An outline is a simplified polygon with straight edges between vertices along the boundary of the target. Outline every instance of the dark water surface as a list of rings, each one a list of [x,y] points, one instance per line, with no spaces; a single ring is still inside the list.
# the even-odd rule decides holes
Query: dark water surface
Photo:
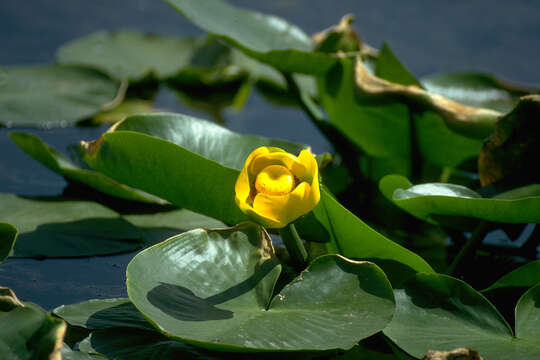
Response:
[[[508,80],[534,85],[540,84],[540,20],[540,2],[534,1],[406,1],[374,0],[366,1],[290,0],[256,1],[231,1],[239,5],[282,16],[311,34],[338,22],[343,13],[356,14],[356,27],[366,41],[377,48],[386,40],[404,63],[417,77],[439,71],[476,70],[490,72]],[[160,34],[192,35],[202,33],[163,1],[153,0],[72,0],[64,1],[42,0],[0,0],[0,65],[53,63],[56,48],[68,41],[98,30],[137,29]],[[125,296],[125,266],[134,253],[115,256],[74,259],[9,259],[0,266],[0,285],[12,287],[21,299],[38,303],[47,309],[88,299]],[[315,152],[330,151],[328,143],[320,136],[304,114],[296,109],[275,107],[253,93],[243,111],[226,111],[227,126],[234,131],[279,137],[312,145]],[[15,129],[1,128],[0,133],[0,192],[34,195],[59,195],[66,184],[64,180],[27,156],[12,143],[7,134]],[[37,135],[62,152],[67,145],[97,138],[107,127],[91,128],[73,127],[47,130],[21,129]],[[163,91],[158,98],[157,107],[207,118],[206,114],[187,108],[178,102],[174,94]]]

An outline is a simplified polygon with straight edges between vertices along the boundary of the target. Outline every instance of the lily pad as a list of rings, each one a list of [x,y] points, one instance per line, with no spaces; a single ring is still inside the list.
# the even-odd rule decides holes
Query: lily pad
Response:
[[[263,228],[247,223],[234,228],[219,230],[193,230],[156,245],[138,254],[128,265],[127,274],[128,295],[135,306],[161,331],[168,336],[209,349],[234,351],[259,350],[267,351],[349,349],[361,339],[380,331],[391,319],[394,305],[391,287],[383,272],[372,263],[352,261],[337,255],[320,256],[299,276],[272,298],[275,284],[282,269],[273,254],[270,239]]]
[[[59,257],[82,256],[110,254],[134,250],[143,246],[143,234],[134,226],[119,216],[116,212],[96,203],[88,201],[72,200],[58,197],[46,198],[34,198],[17,196],[13,194],[0,194],[0,221],[9,222],[18,228],[19,232],[18,240],[15,245],[13,256],[20,257]]]
[[[60,319],[52,317],[36,305],[30,303],[26,303],[22,306],[18,306],[8,311],[0,312],[0,352],[3,358],[10,359],[58,359],[66,327],[65,323]]]
[[[316,53],[312,52],[315,46],[310,37],[299,28],[278,17],[240,8],[221,0],[199,1],[195,2],[187,0],[167,0],[170,4],[191,21],[206,31],[222,39],[260,61],[287,73],[323,74],[331,66],[336,62],[335,58],[323,53]]]
[[[117,94],[120,90],[120,84],[97,70],[76,66],[45,65],[41,66],[15,67],[7,67],[8,78],[0,84],[0,123],[10,126],[34,126],[45,127],[68,126],[93,115],[104,109],[117,95],[122,96],[124,94]]]
[[[163,204],[167,202],[154,196],[141,191],[119,183],[106,176],[101,173],[91,170],[82,168],[69,160],[56,150],[49,146],[36,136],[22,132],[11,132],[9,136],[24,152],[51,170],[73,181],[79,182],[90,186],[104,193],[124,199],[143,202]]]
[[[540,286],[538,285],[528,291],[518,302],[516,309],[516,332],[515,337],[509,325],[489,301],[463,281],[448,276],[437,274],[418,274],[403,287],[395,290],[396,302],[396,313],[391,323],[384,329],[384,333],[401,348],[413,356],[421,357],[431,350],[450,350],[461,347],[468,347],[476,351],[485,359],[515,360],[540,358],[540,335],[538,331],[540,323]]]
[[[4,222],[0,222],[0,263],[2,263],[9,255],[13,249],[18,233],[17,229],[12,225],[8,223]]]
[[[531,287],[539,283],[540,283],[540,260],[536,260],[522,266],[507,274],[502,277],[493,284],[484,290],[484,292],[489,291],[500,288],[509,287]]]
[[[389,175],[380,180],[379,187],[384,196],[405,211],[416,217],[435,224],[446,223],[444,216],[473,218],[496,222],[515,223],[540,223],[540,194],[537,186],[528,187],[526,191],[518,191],[514,193],[520,197],[504,198],[505,194],[495,198],[482,198],[481,195],[466,187],[459,185],[440,183],[434,183],[422,184],[413,186],[406,178],[398,175]]]
[[[194,51],[202,43],[200,38],[161,36],[133,31],[124,31],[114,32],[100,31],[72,41],[59,48],[56,55],[59,63],[73,65],[85,65],[100,69],[118,79],[126,78],[136,81],[152,74],[161,79],[177,74],[181,69],[189,64]]]

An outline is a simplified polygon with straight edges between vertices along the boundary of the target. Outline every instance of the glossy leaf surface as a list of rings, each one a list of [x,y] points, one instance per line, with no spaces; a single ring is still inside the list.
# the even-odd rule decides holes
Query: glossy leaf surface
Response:
[[[333,255],[317,258],[309,268],[272,298],[273,289],[280,272],[280,266],[274,256],[269,237],[259,227],[248,223],[234,228],[219,230],[193,230],[154,246],[138,254],[128,265],[127,276],[128,293],[132,302],[157,328],[166,334],[206,348],[227,350],[319,350],[351,347],[362,338],[369,336],[383,328],[391,318],[393,309],[392,291],[384,273],[372,263],[352,261]]]
[[[92,69],[72,66],[48,65],[41,66],[17,67],[7,67],[8,76],[6,80],[0,84],[0,123],[9,126],[35,126],[44,127],[67,126],[99,112],[103,107],[114,99],[119,89],[119,83],[111,79],[102,73]]]
[[[532,359],[540,356],[540,341],[538,335],[540,308],[538,301],[539,287],[533,288],[521,298],[516,309],[516,337],[514,338],[510,327],[490,302],[463,281],[440,274],[417,274],[403,289],[395,289],[396,303],[396,313],[390,325],[384,329],[384,333],[400,347],[412,355],[422,358],[430,349],[449,350],[461,347],[468,347],[477,351],[484,359]]]

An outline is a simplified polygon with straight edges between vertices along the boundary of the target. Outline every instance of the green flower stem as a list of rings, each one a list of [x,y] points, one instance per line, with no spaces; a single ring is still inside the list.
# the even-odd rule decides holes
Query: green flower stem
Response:
[[[279,230],[282,239],[290,256],[292,264],[294,269],[299,272],[305,269],[308,263],[308,255],[303,243],[298,234],[293,224],[291,223]]]

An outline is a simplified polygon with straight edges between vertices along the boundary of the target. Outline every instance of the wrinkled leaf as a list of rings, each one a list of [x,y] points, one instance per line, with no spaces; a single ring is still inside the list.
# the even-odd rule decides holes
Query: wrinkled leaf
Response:
[[[116,212],[94,202],[68,199],[56,197],[46,198],[35,198],[18,196],[11,194],[0,194],[0,221],[8,222],[16,226],[19,231],[19,235],[14,248],[14,256],[21,257],[59,257],[82,256],[109,254],[134,250],[143,246],[143,234],[135,227],[120,217]]]
[[[500,119],[493,134],[486,139],[479,157],[479,169],[480,181],[483,186],[494,183],[504,183],[506,187],[513,187],[526,185],[532,183],[540,183],[540,170],[537,164],[540,151],[540,109],[540,95],[531,95],[522,98],[514,110]]]
[[[104,109],[117,95],[119,84],[102,73],[92,69],[73,66],[49,65],[41,66],[15,67],[6,68],[9,76],[6,81],[0,84],[0,123],[10,126],[35,126],[44,127],[67,126],[93,115]]]
[[[0,264],[8,257],[12,250],[14,246],[18,233],[17,229],[12,225],[8,223],[4,222],[0,222]]]
[[[372,263],[356,262],[334,255],[319,257],[303,273],[284,288],[272,299],[273,290],[281,268],[274,255],[270,239],[263,229],[253,224],[246,223],[233,228],[218,230],[193,230],[156,245],[138,254],[128,265],[127,274],[128,295],[135,306],[164,334],[205,348],[225,350],[319,350],[340,348],[349,349],[360,340],[382,329],[392,317],[393,301],[391,288],[383,272]]]
[[[335,62],[335,58],[322,53],[313,53],[314,44],[310,38],[299,28],[278,17],[263,14],[231,5],[221,0],[194,1],[184,0],[168,0],[169,3],[187,18],[202,29],[222,39],[260,61],[288,73],[294,72],[309,74],[322,74]],[[241,23],[236,19],[242,19]]]
[[[422,184],[413,186],[406,178],[398,175],[389,175],[380,180],[379,187],[384,196],[405,211],[423,220],[436,224],[445,223],[444,216],[473,218],[496,222],[515,223],[535,223],[540,222],[540,196],[535,190],[531,193],[524,193],[518,192],[521,196],[510,199],[498,198],[483,198],[477,193],[464,186],[444,183],[434,183]],[[529,188],[530,191],[537,188]]]
[[[75,164],[51,147],[46,144],[36,136],[27,133],[19,132],[12,132],[8,136],[27,154],[44,165],[51,170],[64,176],[70,180],[82,183],[90,186],[104,193],[121,198],[129,200],[163,204],[167,202],[156,197],[125,185],[121,184],[102,174],[92,170],[84,169]]]
[[[470,72],[457,72],[455,73],[441,73],[428,76],[422,78],[421,82],[424,88],[431,92],[435,93],[462,104],[477,107],[492,109],[504,113],[508,112],[514,108],[520,97],[529,94],[532,90],[517,87],[506,83],[489,74]]]
[[[484,290],[482,291],[490,291],[498,288],[509,287],[531,287],[539,283],[540,283],[540,260],[536,260],[522,266],[507,274],[502,277],[493,284]]]
[[[134,31],[124,31],[114,32],[100,31],[72,41],[59,48],[57,52],[57,60],[62,64],[90,66],[101,70],[118,79],[126,78],[137,81],[151,74],[161,79],[174,75],[189,64],[195,50],[201,43],[201,39],[195,38],[185,38],[147,34]]]
[[[62,347],[64,334],[66,329],[66,325],[62,320],[52,317],[36,305],[29,303],[25,303],[24,306],[18,306],[6,312],[0,312],[0,352],[5,359],[41,359],[60,360],[60,348]]]
[[[540,310],[539,302],[540,286],[533,288],[521,298],[516,309],[516,333],[514,338],[511,329],[504,319],[488,300],[463,281],[440,274],[418,274],[406,284],[404,288],[395,290],[397,310],[389,326],[384,329],[384,333],[400,347],[413,356],[420,357],[424,355],[431,349],[450,350],[460,347],[468,347],[475,350],[486,359],[532,359],[540,357],[540,340],[538,329]]]

